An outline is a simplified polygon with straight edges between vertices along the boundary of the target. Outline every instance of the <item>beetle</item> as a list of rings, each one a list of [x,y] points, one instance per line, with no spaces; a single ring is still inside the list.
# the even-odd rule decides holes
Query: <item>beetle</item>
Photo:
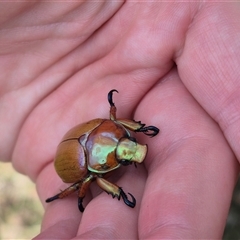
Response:
[[[78,190],[78,207],[81,213],[85,210],[82,203],[89,185],[95,180],[100,188],[120,200],[121,196],[127,206],[134,208],[136,204],[136,200],[132,194],[128,193],[131,197],[131,202],[122,188],[110,182],[104,178],[106,174],[120,167],[132,164],[140,163],[145,159],[147,152],[147,145],[142,145],[138,143],[134,137],[132,137],[129,131],[137,132],[141,132],[148,136],[153,137],[159,133],[159,129],[154,126],[147,126],[139,121],[124,119],[116,119],[116,108],[113,102],[113,92],[119,92],[113,88],[108,94],[108,101],[110,105],[110,119],[95,119],[78,125],[74,127],[67,132],[58,146],[54,162],[55,170],[64,183],[73,183],[73,184],[53,197],[46,199],[46,202],[51,202],[57,199],[61,199],[66,197],[72,193]]]

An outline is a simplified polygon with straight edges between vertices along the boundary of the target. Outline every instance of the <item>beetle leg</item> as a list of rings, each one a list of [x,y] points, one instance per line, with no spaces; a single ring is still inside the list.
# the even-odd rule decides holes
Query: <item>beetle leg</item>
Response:
[[[84,210],[84,208],[82,204],[83,200],[85,196],[85,194],[93,180],[95,179],[95,176],[91,175],[90,175],[84,179],[80,188],[79,187],[78,198],[78,207],[80,212],[83,212]]]
[[[119,201],[120,199],[120,191],[118,186],[110,182],[103,178],[99,177],[97,177],[96,181],[99,187],[103,189],[103,190],[109,194],[111,194],[113,198],[117,197]]]
[[[62,191],[58,194],[45,200],[48,203],[53,201],[57,199],[61,199],[66,197],[68,196],[79,189],[81,182],[77,182],[73,184],[69,187]]]
[[[115,104],[114,104],[112,99],[113,95],[113,92],[117,92],[118,94],[118,91],[114,89],[112,90],[108,93],[108,101],[110,105],[110,119],[112,120],[116,120],[116,109]]]
[[[133,120],[127,119],[117,119],[116,121],[122,125],[129,130],[134,131],[135,131],[144,127],[146,125],[144,124],[139,121],[138,122]]]
[[[117,119],[117,122],[121,124],[126,128],[129,130],[136,132],[142,132],[146,135],[153,137],[155,136],[159,133],[159,129],[157,127],[153,126],[149,126],[145,127],[145,124],[144,124],[139,121],[138,122],[133,120],[123,119]]]
[[[122,196],[124,203],[128,206],[132,208],[134,208],[136,204],[136,201],[133,195],[129,193],[129,194],[132,198],[132,201],[129,201],[125,192],[121,188],[114,184],[110,182],[103,178],[98,177],[96,180],[99,187],[103,189],[103,190],[109,194],[111,194],[113,198],[116,197],[117,197],[119,201]]]

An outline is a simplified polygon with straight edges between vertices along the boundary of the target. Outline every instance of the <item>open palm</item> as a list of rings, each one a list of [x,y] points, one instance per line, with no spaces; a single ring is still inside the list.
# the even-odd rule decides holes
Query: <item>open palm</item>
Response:
[[[41,234],[35,238],[93,238],[126,239],[147,238],[151,239],[170,238],[220,238],[223,231],[234,185],[238,174],[239,147],[240,137],[239,133],[240,125],[239,41],[240,35],[239,4],[162,3],[158,2],[149,2],[139,3],[128,1],[96,2],[87,1],[71,3],[21,3],[14,5],[10,3],[1,3],[0,60],[1,73],[0,124],[1,131],[0,158],[12,161],[17,170],[27,175],[36,182],[40,198],[46,209]],[[65,132],[77,124],[96,118],[109,118],[109,106],[105,95],[112,89],[117,89],[120,93],[113,96],[117,109],[117,117],[133,119],[159,128],[160,132],[155,138],[149,138],[140,133],[136,135],[139,142],[148,144],[148,154],[143,165],[123,167],[112,176],[111,180],[136,197],[138,203],[134,209],[129,208],[121,201],[113,199],[93,184],[84,201],[86,208],[83,215],[77,210],[77,197],[73,196],[47,204],[44,200],[66,187],[54,170],[53,163],[56,148]]]

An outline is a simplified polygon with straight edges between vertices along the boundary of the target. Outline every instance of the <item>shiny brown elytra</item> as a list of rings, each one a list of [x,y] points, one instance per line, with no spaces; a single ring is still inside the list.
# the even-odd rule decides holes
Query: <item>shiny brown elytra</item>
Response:
[[[46,202],[50,202],[57,199],[61,199],[76,191],[78,192],[78,207],[81,212],[85,211],[82,203],[89,185],[95,180],[100,188],[101,188],[113,197],[117,197],[118,201],[122,197],[125,204],[130,207],[135,208],[136,201],[133,195],[129,193],[132,199],[130,201],[122,188],[110,182],[104,178],[105,174],[118,168],[122,165],[126,166],[133,163],[140,163],[144,160],[147,153],[147,145],[142,145],[137,143],[136,139],[131,136],[129,131],[141,132],[148,136],[153,137],[159,133],[159,129],[154,126],[149,126],[145,127],[145,124],[132,120],[116,118],[116,108],[112,100],[113,92],[119,92],[113,88],[108,94],[108,101],[110,105],[110,119],[95,119],[85,123],[77,125],[65,134],[57,149],[54,164],[57,173],[64,183],[74,183],[61,192],[54,196],[47,199]]]

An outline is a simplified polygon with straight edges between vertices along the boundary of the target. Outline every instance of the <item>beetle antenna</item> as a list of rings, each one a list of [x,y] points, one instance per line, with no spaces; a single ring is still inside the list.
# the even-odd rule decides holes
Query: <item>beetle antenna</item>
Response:
[[[112,100],[113,96],[113,92],[117,92],[117,93],[119,92],[115,89],[111,90],[108,94],[108,101],[111,107],[114,107],[115,106],[113,102],[113,98]]]

